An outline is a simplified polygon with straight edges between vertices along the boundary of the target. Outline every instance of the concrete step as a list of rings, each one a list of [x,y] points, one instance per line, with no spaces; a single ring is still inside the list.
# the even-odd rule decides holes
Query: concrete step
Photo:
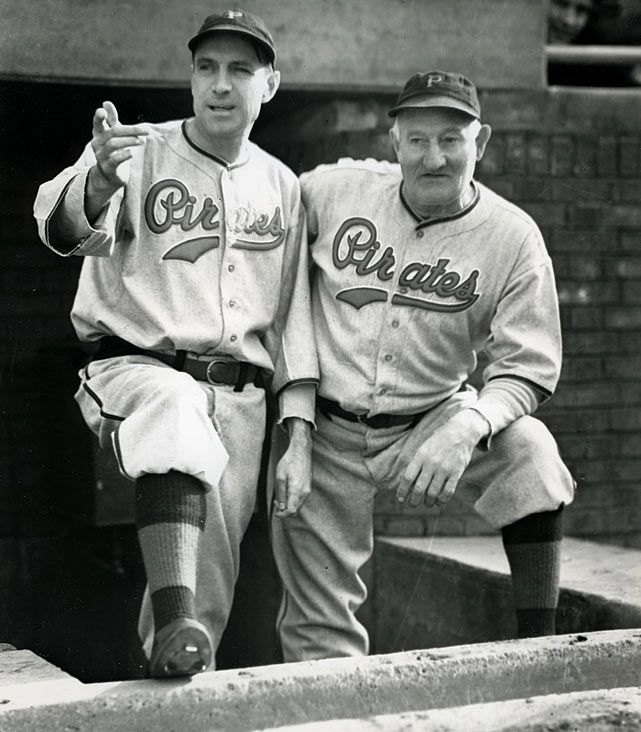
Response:
[[[266,732],[362,732],[481,732],[567,732],[574,729],[583,732],[620,732],[622,728],[630,730],[641,730],[641,686],[614,689],[539,696],[522,699],[427,711],[417,711],[355,719],[330,720],[275,728]]]
[[[187,680],[133,681],[70,685],[53,695],[21,694],[17,684],[1,692],[0,721],[1,732],[50,732],[54,730],[73,730],[79,732],[157,732],[167,731],[194,732],[230,731],[239,732],[334,719],[334,729],[343,730],[343,719],[360,719],[458,707],[464,718],[466,706],[547,695],[638,687],[641,682],[641,631],[619,630],[575,636],[563,636],[425,650],[361,658],[344,658],[204,673]],[[571,715],[573,706],[557,701],[564,714]],[[517,706],[526,720],[528,712],[526,703]],[[522,729],[516,716],[511,731]]]
[[[508,564],[499,535],[475,537],[378,538],[375,546],[370,629],[375,653],[385,653],[416,648],[429,648],[514,638],[516,633]],[[608,629],[641,627],[641,551],[570,538],[565,538],[562,545],[561,587],[557,627],[557,633],[577,633]]]

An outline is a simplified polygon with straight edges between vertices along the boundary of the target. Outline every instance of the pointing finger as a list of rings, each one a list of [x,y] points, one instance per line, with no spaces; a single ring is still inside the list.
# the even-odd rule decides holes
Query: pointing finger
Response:
[[[103,101],[103,107],[107,114],[107,123],[109,127],[112,127],[119,123],[118,114],[115,106],[112,102],[108,101]]]

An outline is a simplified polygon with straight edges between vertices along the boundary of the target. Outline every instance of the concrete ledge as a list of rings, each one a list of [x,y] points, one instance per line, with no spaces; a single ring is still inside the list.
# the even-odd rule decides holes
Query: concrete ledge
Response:
[[[5,687],[10,687],[36,683],[70,681],[77,685],[81,683],[67,673],[28,650],[17,650],[11,645],[8,650],[3,649],[0,658],[0,693],[4,693]]]
[[[49,732],[54,729],[99,732],[180,730],[184,732],[210,732],[214,729],[240,731],[326,720],[403,713],[530,697],[554,692],[567,693],[638,685],[641,662],[641,631],[628,630],[436,649],[356,659],[339,659],[201,674],[190,681],[138,681],[102,684],[73,685],[37,699],[20,693],[18,685],[4,691],[0,715],[0,728],[5,732]]]
[[[365,719],[340,719],[340,732],[407,732],[407,730],[433,732],[562,732],[574,730],[597,732],[618,731],[622,728],[641,730],[641,686],[601,691],[542,696],[524,699],[425,712],[410,712],[392,715],[382,715]],[[274,728],[284,732],[334,732],[337,728],[337,720]]]
[[[374,559],[373,611],[370,631],[376,652],[385,653],[415,648],[429,648],[513,638],[516,634],[508,563],[499,536],[476,537],[394,538],[377,538]],[[641,551],[565,538],[562,550],[561,588],[557,626],[558,633],[575,633],[609,629],[641,627]]]

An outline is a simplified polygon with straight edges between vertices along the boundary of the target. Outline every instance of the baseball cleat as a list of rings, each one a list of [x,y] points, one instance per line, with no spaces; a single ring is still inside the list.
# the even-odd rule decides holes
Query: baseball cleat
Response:
[[[160,678],[190,676],[206,670],[210,665],[212,658],[212,647],[211,638],[205,626],[193,619],[180,618],[165,625],[155,634],[150,661],[149,674],[151,678]]]

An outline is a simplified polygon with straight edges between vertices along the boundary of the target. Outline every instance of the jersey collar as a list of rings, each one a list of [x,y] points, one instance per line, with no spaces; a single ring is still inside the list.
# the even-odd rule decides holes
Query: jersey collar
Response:
[[[247,153],[234,163],[230,163],[218,156],[205,150],[192,140],[187,131],[187,119],[183,120],[181,127],[183,135],[187,143],[195,150],[199,153],[213,160],[222,166],[229,170],[239,167],[247,163],[249,158]]]
[[[412,208],[407,201],[403,192],[403,186],[402,181],[399,187],[399,194],[402,204],[412,217],[418,222],[417,229],[439,223],[442,223],[458,219],[467,214],[476,206],[479,201],[480,195],[479,189],[475,181],[470,181],[473,188],[473,196],[471,201],[462,209],[452,214],[438,217],[424,218],[420,217]]]

